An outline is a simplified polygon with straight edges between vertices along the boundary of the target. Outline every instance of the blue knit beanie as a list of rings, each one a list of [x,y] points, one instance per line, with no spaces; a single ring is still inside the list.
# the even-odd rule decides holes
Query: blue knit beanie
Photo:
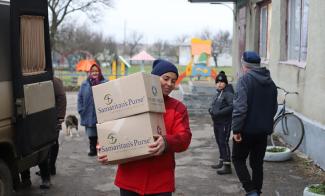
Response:
[[[255,66],[259,67],[260,65],[261,59],[260,57],[256,52],[252,51],[245,51],[243,54],[242,59],[242,63],[244,63],[249,66]]]
[[[162,59],[158,59],[153,62],[153,66],[151,74],[153,74],[159,76],[160,76],[168,72],[172,72],[176,74],[178,79],[178,71],[175,65],[168,61]]]

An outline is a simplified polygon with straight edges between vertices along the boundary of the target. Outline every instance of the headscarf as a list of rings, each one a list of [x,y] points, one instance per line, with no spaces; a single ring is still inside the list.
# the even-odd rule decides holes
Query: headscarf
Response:
[[[102,72],[99,66],[100,65],[94,64],[90,67],[88,77],[88,79],[90,82],[91,86],[94,86],[99,84],[104,78],[102,74]],[[98,69],[98,77],[93,77],[93,75],[91,75],[91,71],[92,67],[94,67],[95,65]]]

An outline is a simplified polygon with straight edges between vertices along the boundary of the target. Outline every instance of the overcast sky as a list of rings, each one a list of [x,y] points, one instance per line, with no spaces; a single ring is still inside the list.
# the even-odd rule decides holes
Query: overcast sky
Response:
[[[112,36],[119,41],[123,41],[125,31],[127,36],[131,31],[136,31],[144,35],[143,41],[146,43],[151,43],[159,39],[168,40],[172,41],[177,37],[184,34],[193,35],[200,33],[204,29],[210,29],[210,31],[216,32],[219,30],[228,30],[232,35],[233,15],[232,10],[223,5],[215,5],[204,3],[190,3],[186,0],[114,0],[114,8],[108,10],[102,22],[96,24],[95,28]]]
[[[143,41],[146,43],[151,43],[159,39],[172,41],[180,35],[196,35],[203,31],[203,29],[208,29],[212,32],[216,32],[219,30],[228,30],[232,35],[233,19],[233,13],[230,8],[223,5],[219,5],[206,3],[189,3],[188,0],[112,0],[114,3],[114,8],[110,8],[104,13],[104,17],[102,21],[95,24],[91,24],[92,29],[103,32],[103,33],[114,37],[118,41],[122,42],[124,39],[124,34],[129,35],[129,32],[136,31],[144,35]],[[78,16],[79,23],[84,23],[86,18],[79,15]],[[227,5],[232,7],[232,3]]]

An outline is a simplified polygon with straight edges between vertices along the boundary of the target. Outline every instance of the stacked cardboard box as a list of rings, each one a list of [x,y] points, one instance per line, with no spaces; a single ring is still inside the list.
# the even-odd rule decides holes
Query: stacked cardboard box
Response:
[[[97,125],[99,148],[99,154],[107,154],[109,163],[121,163],[150,156],[149,151],[148,144],[154,142],[154,136],[166,134],[163,116],[165,108],[159,77],[154,75],[139,72],[131,75],[102,84],[93,87],[93,94],[95,105],[98,124]]]

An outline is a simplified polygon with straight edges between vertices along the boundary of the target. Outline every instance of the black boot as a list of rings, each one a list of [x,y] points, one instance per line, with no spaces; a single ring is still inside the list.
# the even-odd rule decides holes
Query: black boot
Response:
[[[50,179],[45,178],[44,180],[42,177],[42,181],[40,185],[40,189],[50,189],[51,184]]]
[[[96,156],[97,154],[96,146],[97,144],[97,136],[91,136],[93,137],[89,137],[89,146],[90,152],[89,150],[88,156]]]
[[[222,167],[221,168],[217,170],[217,174],[222,175],[226,174],[230,174],[232,173],[231,164],[230,162],[224,162]]]
[[[220,169],[223,165],[223,160],[221,159],[220,158],[218,164],[214,165],[211,165],[211,168],[216,169]]]
[[[22,172],[21,173],[21,179],[20,188],[24,189],[26,188],[30,188],[32,184],[31,182],[30,175],[30,170],[28,169]]]

